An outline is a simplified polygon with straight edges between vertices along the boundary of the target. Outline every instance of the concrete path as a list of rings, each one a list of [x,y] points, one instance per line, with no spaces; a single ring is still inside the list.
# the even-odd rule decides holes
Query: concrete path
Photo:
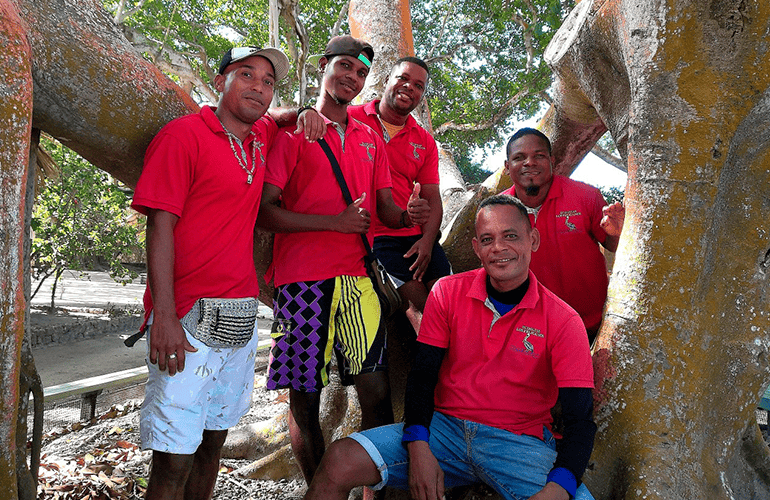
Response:
[[[124,346],[123,340],[134,333],[136,329],[121,330],[65,344],[36,347],[31,350],[44,387],[52,386],[142,366],[145,364],[146,343],[144,337],[131,348]],[[52,316],[41,314],[39,308],[49,305],[51,284],[46,282],[32,301],[32,326],[43,327],[69,321],[80,321],[101,311],[118,308],[140,312],[145,286],[137,278],[133,283],[123,286],[114,282],[106,272],[89,272],[87,277],[68,270],[63,276],[63,283],[57,285],[56,306],[70,310],[69,316]],[[269,331],[273,312],[266,306],[260,304],[259,335],[263,341],[269,338]]]

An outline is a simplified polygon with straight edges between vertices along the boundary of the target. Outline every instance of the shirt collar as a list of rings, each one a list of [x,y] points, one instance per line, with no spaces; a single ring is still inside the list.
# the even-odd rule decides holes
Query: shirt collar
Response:
[[[359,129],[365,125],[351,116],[350,105],[346,110],[347,117],[346,136],[352,129]],[[320,112],[321,111],[316,110],[323,119],[326,124],[336,123],[331,120]]]
[[[217,107],[205,105],[200,109],[200,114],[205,124],[210,128],[212,132],[217,133],[225,134],[224,128],[215,113],[217,108]]]
[[[479,300],[483,303],[487,300],[486,284],[487,274],[483,268],[479,268],[474,278],[468,293],[468,297]],[[530,282],[528,289],[521,301],[515,308],[534,308],[539,299],[538,282],[533,272],[529,269],[528,274]]]
[[[381,101],[380,99],[370,101],[370,102],[364,105],[363,109],[365,113],[369,116],[373,116],[376,118],[378,117],[377,113],[377,109],[378,105]],[[407,118],[403,130],[408,130],[416,126],[417,126],[417,122],[411,114],[407,116]]]
[[[204,122],[213,133],[223,135],[227,138],[223,125],[215,113],[218,108],[214,106],[205,105],[200,109],[200,114]],[[256,123],[251,130],[252,133],[248,134],[245,142],[247,143],[255,137]]]

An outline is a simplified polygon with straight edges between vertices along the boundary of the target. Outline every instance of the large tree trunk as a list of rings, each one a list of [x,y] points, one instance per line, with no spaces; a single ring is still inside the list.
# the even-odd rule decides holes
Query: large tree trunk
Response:
[[[0,482],[0,491],[9,498],[17,498],[16,451],[16,431],[18,407],[19,365],[24,326],[24,299],[22,258],[23,248],[24,207],[29,151],[29,141],[32,125],[32,79],[30,59],[30,47],[24,35],[26,27],[12,4],[0,3],[0,44],[4,48],[0,53],[0,93],[3,97],[0,113],[3,125],[0,129],[0,233],[0,284],[0,382]]]
[[[770,59],[767,34],[770,29],[770,7],[767,2],[735,0],[675,2],[618,0],[579,4],[545,54],[558,76],[553,128],[556,148],[564,158],[579,157],[606,123],[628,163],[627,216],[611,284],[606,316],[594,355],[597,378],[598,433],[592,469],[585,480],[598,498],[654,499],[697,498],[769,498],[770,458],[755,423],[755,407],[767,381],[770,342],[768,308],[768,188],[770,181]]]
[[[20,404],[19,399],[28,397],[28,391],[20,391],[20,374],[25,309],[23,261],[26,188],[32,125],[51,134],[95,164],[130,185],[134,185],[139,175],[146,146],[161,126],[172,119],[198,109],[191,98],[133,50],[96,0],[0,0],[0,85],[2,124],[0,131],[0,273],[0,413],[0,488],[5,499],[36,494],[25,464],[17,463],[25,454],[26,436],[17,435],[17,422],[25,427],[25,417],[18,418],[18,409],[26,410],[27,404]],[[26,350],[24,388],[35,389],[34,363]]]
[[[76,151],[93,164],[133,187],[140,176],[145,148],[160,128],[173,118],[195,111],[199,108],[186,93],[136,52],[102,7],[100,0],[17,0],[27,28],[26,37],[31,45],[34,82],[34,98],[33,119],[35,126],[57,138],[66,146]],[[15,5],[12,0],[0,0],[4,4]]]
[[[349,9],[351,32],[353,36],[366,40],[371,43],[375,51],[375,59],[364,89],[358,99],[362,102],[367,102],[380,96],[383,90],[392,66],[398,58],[415,55],[409,4],[409,0],[351,0]],[[441,228],[446,227],[453,217],[466,203],[474,193],[468,191],[451,153],[438,143],[439,156],[440,190],[444,207],[444,217]],[[416,119],[429,132],[433,132],[427,101],[413,112]]]

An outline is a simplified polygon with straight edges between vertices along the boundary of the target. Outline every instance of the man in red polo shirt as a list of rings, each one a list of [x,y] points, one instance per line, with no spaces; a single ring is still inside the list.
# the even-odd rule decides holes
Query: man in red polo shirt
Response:
[[[414,307],[407,312],[416,328],[420,325],[417,312],[422,313],[429,291],[438,278],[451,274],[451,267],[438,241],[439,230],[443,214],[439,185],[438,154],[435,139],[409,114],[420,104],[428,83],[429,73],[426,63],[417,57],[405,57],[397,60],[392,69],[381,99],[372,101],[365,105],[350,107],[350,116],[370,126],[385,142],[390,165],[394,202],[400,206],[406,206],[411,196],[418,196],[425,199],[431,207],[430,218],[425,225],[400,228],[390,228],[383,224],[374,213],[372,222],[374,229],[374,251],[396,284],[405,303],[411,303]]]
[[[625,208],[618,202],[608,206],[599,190],[586,184],[553,174],[553,160],[550,141],[542,132],[531,128],[522,128],[513,135],[507,144],[505,168],[514,185],[503,193],[517,197],[528,209],[532,225],[541,233],[541,246],[532,256],[531,269],[542,283],[576,310],[583,319],[591,344],[601,324],[608,283],[606,262],[599,245],[612,252],[616,251],[624,220]]]
[[[346,499],[350,488],[362,485],[387,486],[410,490],[413,499],[442,500],[445,487],[485,482],[505,499],[592,499],[580,481],[591,454],[596,427],[592,418],[593,369],[585,329],[577,313],[540,283],[529,269],[531,255],[541,243],[538,231],[530,226],[525,206],[509,195],[496,195],[483,201],[477,214],[473,246],[483,268],[439,279],[429,295],[417,341],[416,359],[408,378],[404,422],[357,433],[331,444],[305,499]],[[554,435],[550,410],[558,401],[563,405],[564,436]]]
[[[274,84],[288,74],[289,64],[285,55],[275,48],[237,47],[226,51],[213,84],[222,95],[217,107],[204,106],[199,113],[182,117],[167,124],[150,143],[131,207],[147,216],[148,287],[144,298],[146,326],[149,332],[147,361],[149,371],[140,423],[142,447],[153,450],[153,462],[146,499],[210,499],[218,473],[219,453],[228,431],[249,408],[254,380],[254,360],[258,339],[255,333],[258,284],[253,261],[253,230],[257,215],[265,170],[264,159],[279,129],[275,119],[265,115],[273,96]],[[296,120],[296,112],[285,115],[278,117],[285,125]],[[300,121],[307,126],[305,118],[316,114],[306,111]],[[214,316],[233,321],[209,322]],[[315,134],[326,128],[319,122]]]
[[[319,422],[320,394],[329,381],[328,371],[332,355],[337,352],[342,373],[355,384],[361,406],[362,429],[393,421],[385,359],[385,334],[380,329],[380,306],[364,265],[365,250],[360,234],[366,234],[371,244],[370,214],[374,213],[388,227],[402,227],[426,223],[431,209],[423,199],[412,199],[405,210],[395,204],[391,195],[390,171],[384,143],[369,127],[349,116],[348,104],[362,89],[375,53],[369,44],[347,35],[331,39],[318,63],[322,78],[319,98],[315,108],[328,123],[325,140],[336,158],[354,201],[349,206],[345,201],[329,160],[319,144],[309,142],[289,130],[280,132],[268,159],[258,225],[276,233],[272,266],[272,277],[276,286],[274,310],[276,320],[268,372],[267,389],[290,388],[290,410],[289,421],[293,451],[306,480],[310,482],[324,452],[325,445]]]

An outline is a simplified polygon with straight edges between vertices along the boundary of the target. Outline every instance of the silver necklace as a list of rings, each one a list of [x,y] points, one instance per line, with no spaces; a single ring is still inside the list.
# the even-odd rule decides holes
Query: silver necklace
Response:
[[[248,168],[248,156],[244,145],[237,136],[231,133],[220,121],[220,123],[229,141],[233,153],[238,163],[247,174],[247,184],[252,184],[253,178],[253,174],[256,168],[256,159],[257,145],[253,143],[252,148],[251,169]],[[237,141],[242,151],[241,156],[237,153],[234,142]],[[253,130],[248,133],[254,136],[254,132]]]

